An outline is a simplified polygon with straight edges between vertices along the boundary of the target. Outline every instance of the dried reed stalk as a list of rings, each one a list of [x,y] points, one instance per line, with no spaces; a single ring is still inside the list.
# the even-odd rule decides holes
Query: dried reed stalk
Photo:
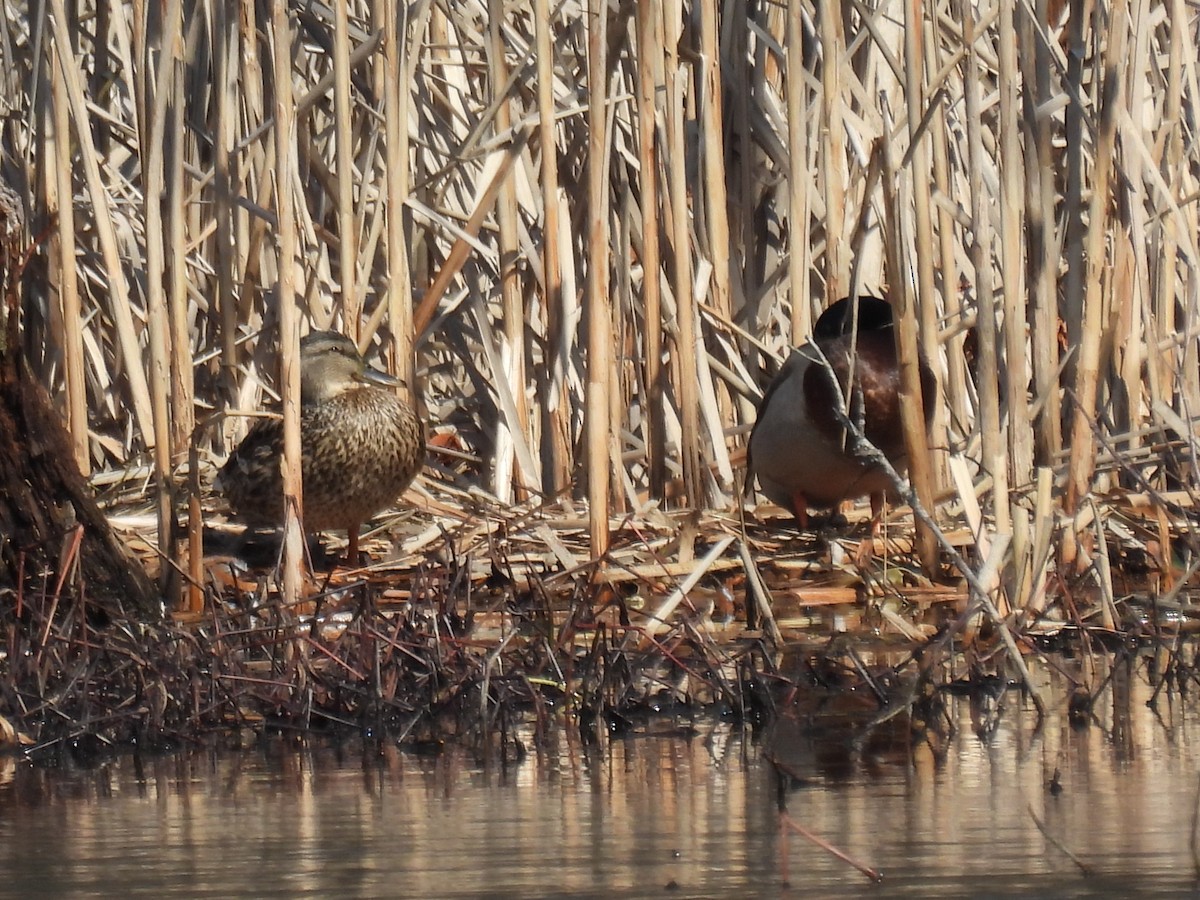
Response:
[[[673,0],[664,7],[664,33],[667,137],[664,163],[668,173],[667,191],[670,203],[670,242],[673,261],[671,285],[676,307],[677,330],[672,353],[673,380],[677,387],[681,426],[679,453],[684,495],[690,503],[698,506],[706,495],[700,452],[699,392],[696,350],[700,325],[693,287],[692,250],[690,236],[685,130],[686,74],[681,67],[678,49],[682,38],[683,10],[682,0]]]
[[[333,44],[335,159],[337,205],[340,294],[345,332],[357,342],[361,339],[361,301],[357,289],[359,223],[354,201],[355,183],[355,148],[353,142],[348,3],[334,3]]]
[[[963,24],[964,60],[964,87],[973,239],[970,249],[977,309],[978,365],[976,379],[979,407],[979,427],[981,434],[982,466],[993,478],[993,510],[996,532],[1000,535],[1011,535],[1008,471],[999,395],[999,325],[994,313],[993,277],[990,256],[994,229],[983,174],[988,162],[985,158],[977,41],[980,27],[976,12],[969,3],[959,2],[958,13]]]
[[[1019,107],[1015,0],[1001,0],[998,17],[998,81],[999,87],[998,158],[1000,173],[1000,287],[1003,316],[1002,340],[1004,352],[1004,394],[1007,417],[1008,483],[1014,486],[1026,484],[1033,465],[1032,419],[1028,399],[1029,369],[1026,353],[1026,287],[1023,275],[1023,263],[1028,251],[1022,240],[1025,220],[1023,174],[1027,165],[1021,146]]]
[[[824,271],[825,283],[824,306],[828,306],[847,294],[850,287],[850,261],[845,253],[843,220],[846,208],[845,159],[845,137],[843,129],[844,104],[842,67],[845,50],[845,41],[838,9],[831,4],[821,3],[818,9],[818,28],[822,46],[822,62],[821,83],[822,95],[819,151],[824,192]]]
[[[303,516],[301,472],[300,415],[300,323],[297,309],[294,277],[297,243],[293,212],[295,126],[292,93],[292,33],[286,0],[273,0],[271,11],[274,43],[272,60],[275,83],[274,106],[274,144],[276,158],[274,196],[277,215],[278,279],[276,288],[279,322],[280,377],[283,423],[282,489],[284,494],[283,599],[286,604],[293,604],[300,594],[303,544],[300,522]]]
[[[408,162],[410,154],[408,126],[411,82],[408,76],[408,5],[394,0],[383,0],[375,6],[384,36],[383,94],[384,104],[387,250],[388,274],[386,300],[392,339],[392,369],[404,384],[410,401],[417,401],[415,374],[412,290],[408,240],[405,231],[404,201],[410,190]]]
[[[786,45],[786,85],[789,165],[788,174],[788,221],[792,236],[789,252],[788,278],[790,309],[789,343],[801,345],[811,332],[812,320],[809,292],[812,251],[810,244],[811,203],[810,198],[808,105],[803,53],[804,29],[804,7],[800,0],[792,0],[787,8]]]
[[[1096,416],[1106,299],[1102,292],[1107,259],[1105,244],[1108,236],[1109,186],[1114,166],[1115,139],[1121,93],[1118,65],[1123,58],[1126,32],[1126,2],[1117,0],[1112,9],[1113,25],[1109,33],[1109,47],[1102,64],[1103,86],[1099,102],[1100,118],[1097,135],[1097,157],[1089,207],[1085,254],[1087,262],[1083,300],[1079,357],[1075,372],[1074,397],[1071,407],[1070,446],[1066,500],[1066,512],[1077,513],[1089,492],[1095,464],[1095,443],[1092,439],[1092,424]],[[1073,535],[1069,535],[1064,547],[1064,562],[1082,564]]]
[[[645,390],[646,440],[649,491],[652,498],[663,499],[666,487],[666,424],[664,419],[663,342],[660,278],[661,257],[659,245],[659,159],[656,137],[660,119],[658,97],[661,81],[659,76],[661,19],[659,8],[651,4],[638,4],[636,12],[637,28],[637,46],[641,55],[637,65],[638,87],[638,158],[640,171],[642,247],[641,258],[644,349],[643,381]]]
[[[1025,88],[1022,97],[1024,125],[1031,135],[1030,147],[1025,157],[1026,210],[1029,235],[1025,265],[1029,274],[1031,339],[1030,344],[1035,391],[1034,403],[1041,408],[1035,417],[1035,459],[1043,466],[1062,450],[1061,398],[1057,383],[1059,358],[1056,290],[1058,282],[1058,262],[1054,236],[1055,199],[1054,164],[1049,104],[1054,100],[1051,91],[1051,51],[1026,8],[1019,17],[1020,44],[1027,50],[1020,57]],[[1046,22],[1048,14],[1048,0],[1038,0],[1034,12],[1038,24]]]
[[[75,56],[67,25],[67,17],[63,0],[51,0],[52,35],[57,49],[56,58],[61,71],[76,135],[79,142],[79,154],[93,211],[97,240],[103,259],[107,281],[107,310],[113,318],[121,359],[126,369],[124,382],[130,394],[134,417],[147,446],[153,446],[155,434],[147,377],[141,361],[140,343],[134,325],[133,308],[128,291],[128,283],[121,259],[95,143],[89,125],[90,121],[79,69],[75,66]]]
[[[501,351],[502,373],[514,403],[515,419],[506,426],[515,432],[513,439],[533,445],[525,389],[526,329],[522,291],[518,270],[518,212],[515,179],[507,178],[500,185],[496,208],[500,262],[499,275],[504,341]],[[492,90],[506,93],[494,96],[495,114],[493,124],[498,136],[505,136],[512,127],[511,99],[508,93],[509,71],[505,57],[506,47],[502,32],[505,21],[503,0],[489,0],[488,56]],[[493,482],[497,497],[503,501],[513,498],[523,501],[529,489],[540,482],[540,473],[535,460],[529,457],[530,469],[523,466],[513,472],[513,442],[509,441],[509,452],[498,454]]]
[[[150,350],[150,387],[153,418],[153,433],[155,504],[161,548],[169,548],[173,537],[175,512],[173,493],[170,388],[170,330],[166,292],[166,234],[162,206],[165,189],[165,142],[174,58],[169,52],[159,55],[157,72],[148,64],[141,68],[144,96],[153,98],[147,109],[148,119],[143,121],[145,132],[143,144],[144,153],[145,191],[143,196],[146,231],[146,294],[148,343]],[[162,25],[164,33],[173,34],[180,32],[182,18],[181,3],[173,0],[166,7]],[[170,588],[172,569],[164,565],[160,584],[171,604],[178,600],[178,593]]]
[[[543,413],[543,492],[556,497],[567,488],[572,462],[568,393],[565,378],[568,365],[567,321],[569,313],[566,307],[561,266],[561,248],[570,244],[560,240],[559,162],[555,118],[555,71],[553,27],[548,0],[535,0],[534,6],[537,78],[537,105],[542,194],[543,244],[541,261],[546,322],[546,331],[543,347],[543,364],[539,386],[542,397],[541,409]]]
[[[926,403],[934,405],[938,396],[923,397],[919,366],[921,354],[918,342],[918,305],[908,289],[907,266],[892,268],[893,281],[904,280],[894,288],[897,318],[896,338],[900,369],[900,393],[901,419],[910,466],[910,480],[920,501],[928,509],[932,509],[936,486],[936,471],[929,450],[923,412]],[[923,32],[914,4],[905,3],[905,64],[904,93],[908,114],[910,147],[908,155],[915,173],[929,170],[928,141],[922,138],[922,122],[925,103],[924,78],[925,55],[922,46]],[[934,308],[934,262],[929,187],[926,178],[909,177],[904,180],[911,189],[914,216],[912,240],[914,245],[917,297],[926,298],[919,306],[931,312]],[[939,563],[936,537],[924,523],[917,520],[917,546],[923,569],[931,576],[938,572]],[[933,333],[932,317],[927,315],[925,333],[927,338]],[[898,252],[893,257],[898,262],[900,256]]]
[[[588,344],[586,406],[588,496],[591,513],[589,523],[590,544],[593,557],[602,557],[608,549],[609,539],[608,511],[610,506],[609,443],[613,435],[609,404],[612,357],[612,315],[608,298],[609,222],[607,212],[608,192],[605,166],[608,156],[607,77],[608,4],[603,0],[589,0],[588,33],[588,87],[587,246],[589,262],[587,294]]]
[[[725,154],[726,144],[722,82],[722,70],[726,68],[719,45],[717,15],[718,0],[694,0],[698,7],[700,60],[698,73],[700,110],[699,125],[703,136],[699,150],[706,187],[704,194],[704,218],[707,235],[707,255],[712,267],[712,279],[708,292],[708,304],[724,319],[732,319],[731,276],[731,251]],[[727,491],[732,487],[723,432],[732,425],[732,407],[722,401],[716,409],[710,409],[708,418],[715,456]],[[703,339],[699,336],[695,351],[703,362]],[[712,384],[710,377],[703,383]]]
[[[50,73],[52,97],[52,124],[47,135],[50,146],[45,156],[54,160],[54,178],[46,182],[48,211],[57,223],[57,242],[54,246],[53,276],[58,286],[63,327],[64,386],[67,397],[67,425],[72,438],[76,462],[84,476],[92,471],[88,440],[88,423],[82,313],[77,271],[74,262],[76,243],[75,213],[71,172],[71,148],[68,106],[63,69],[54,58],[58,51],[51,47]]]

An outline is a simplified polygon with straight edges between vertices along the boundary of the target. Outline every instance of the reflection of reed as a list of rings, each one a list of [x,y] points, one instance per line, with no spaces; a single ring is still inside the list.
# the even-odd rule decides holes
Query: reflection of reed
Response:
[[[700,739],[632,737],[595,746],[579,744],[560,728],[540,747],[522,733],[532,752],[517,766],[482,765],[459,748],[429,758],[400,752],[391,743],[330,745],[271,739],[253,751],[198,753],[141,760],[123,756],[95,770],[18,768],[0,786],[0,808],[21,807],[19,828],[12,816],[0,817],[8,888],[67,894],[119,882],[159,892],[186,883],[194,893],[235,894],[255,885],[264,892],[428,896],[562,892],[646,895],[675,882],[684,894],[755,894],[779,883],[775,781],[752,741],[725,726],[701,722]],[[792,761],[809,775],[789,789],[789,814],[799,825],[886,875],[888,890],[962,894],[1010,876],[1041,892],[1079,888],[1075,868],[1036,827],[1029,809],[1103,884],[1161,886],[1174,876],[1191,877],[1190,835],[1193,781],[1179,778],[1200,768],[1200,715],[1175,703],[1155,713],[1142,657],[1126,667],[1119,710],[1097,703],[1094,722],[1082,730],[1054,712],[1039,729],[1017,694],[1005,695],[1000,723],[985,741],[974,734],[967,698],[948,701],[955,732],[934,764],[924,752],[890,758],[818,730],[790,732]],[[846,865],[792,837],[793,879],[805,892],[828,893],[846,884]],[[1053,710],[1063,710],[1071,682],[1063,674],[1039,669]],[[822,741],[838,747],[850,766],[841,770],[820,758]],[[1055,766],[1062,770],[1063,791],[1055,797],[1043,785]],[[1118,726],[1129,734],[1129,746],[1113,746]]]
[[[870,753],[870,701],[853,708],[824,707],[819,715],[781,716],[764,742],[791,817],[852,857],[885,871],[893,887],[896,862],[886,858],[893,853],[905,866],[918,864],[931,879],[946,875],[969,880],[996,874],[997,868],[1036,873],[1069,873],[1071,867],[1054,866],[1053,842],[1061,842],[1090,872],[1142,874],[1147,856],[1158,860],[1157,873],[1176,872],[1185,864],[1192,806],[1176,799],[1180,773],[1193,771],[1200,758],[1200,717],[1173,701],[1163,715],[1147,704],[1154,691],[1147,677],[1150,654],[1127,656],[1122,650],[1114,661],[1098,654],[1088,662],[1057,659],[1038,673],[1056,711],[1039,726],[1016,690],[997,695],[996,727],[979,731],[976,699],[966,696],[951,705],[952,736],[941,754],[928,753],[928,745],[912,745],[912,735],[895,734],[897,746],[914,748],[911,756],[897,755],[890,766],[878,765],[888,757]],[[1064,701],[1085,670],[1111,699],[1096,704],[1084,724],[1071,724]],[[1058,768],[1061,790],[1051,790],[1051,779]],[[1162,817],[1158,814],[1163,803],[1174,807]]]

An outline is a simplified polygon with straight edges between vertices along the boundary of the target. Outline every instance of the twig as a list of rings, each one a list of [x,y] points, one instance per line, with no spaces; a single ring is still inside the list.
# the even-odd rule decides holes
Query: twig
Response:
[[[1028,804],[1027,809],[1035,824],[1046,839],[1050,841],[1054,846],[1071,859],[1085,876],[1091,876],[1093,873],[1089,866],[1051,834],[1045,825],[1038,817],[1034,811],[1032,804]]]
[[[842,861],[854,867],[872,881],[876,883],[882,882],[884,876],[882,872],[858,861],[797,823],[785,812],[780,812],[781,822],[785,830],[793,831]]]
[[[884,454],[867,439],[862,428],[845,413],[847,406],[840,382],[827,358],[817,345],[812,344],[816,359],[825,369],[832,383],[835,397],[834,414],[851,439],[850,451],[864,462],[878,467],[886,473],[915,516],[925,523],[951,561],[968,583],[975,601],[968,605],[968,613],[975,604],[982,606],[1001,636],[1009,655],[1037,709],[1040,717],[1045,715],[1045,707],[1009,627],[991,599],[989,591],[980,576],[967,563],[924,507],[906,480],[902,478]]]

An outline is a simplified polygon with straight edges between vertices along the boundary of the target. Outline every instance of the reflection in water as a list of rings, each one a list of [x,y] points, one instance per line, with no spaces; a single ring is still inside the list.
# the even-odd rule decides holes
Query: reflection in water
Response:
[[[89,771],[36,769],[11,761],[0,762],[0,895],[303,896],[599,895],[780,896],[775,776],[751,736],[715,722],[694,739],[646,737],[610,741],[603,749],[588,748],[560,733],[555,745],[506,768],[481,765],[460,751],[427,758],[353,745],[295,750],[280,739],[251,752],[201,752],[147,761],[141,773],[128,756]],[[1090,895],[1131,890],[1192,893],[1196,883],[1189,841],[1197,787],[1199,720],[1195,707],[1160,695],[1157,712],[1145,706],[1151,692],[1141,674],[1117,673],[1087,729],[1073,728],[1063,715],[1039,729],[1011,692],[998,728],[986,744],[973,735],[967,701],[951,701],[956,734],[939,757],[924,744],[910,754],[880,751],[878,743],[830,746],[796,731],[788,759],[804,778],[786,796],[792,818],[886,875],[879,886],[797,837],[789,837],[793,896]],[[1029,809],[1094,872],[1087,878],[1036,828]],[[1063,792],[1055,797],[1046,787],[1057,768]]]

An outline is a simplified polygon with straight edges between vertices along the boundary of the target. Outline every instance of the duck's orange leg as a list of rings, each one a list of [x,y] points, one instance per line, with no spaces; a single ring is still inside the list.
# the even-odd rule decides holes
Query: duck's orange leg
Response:
[[[792,496],[793,512],[799,528],[802,530],[807,530],[809,526],[809,517],[808,512],[807,499],[804,493],[797,491]]]
[[[875,492],[870,495],[870,502],[872,515],[871,522],[871,533],[872,537],[878,536],[882,530],[882,522],[886,507],[886,498],[884,492]]]

